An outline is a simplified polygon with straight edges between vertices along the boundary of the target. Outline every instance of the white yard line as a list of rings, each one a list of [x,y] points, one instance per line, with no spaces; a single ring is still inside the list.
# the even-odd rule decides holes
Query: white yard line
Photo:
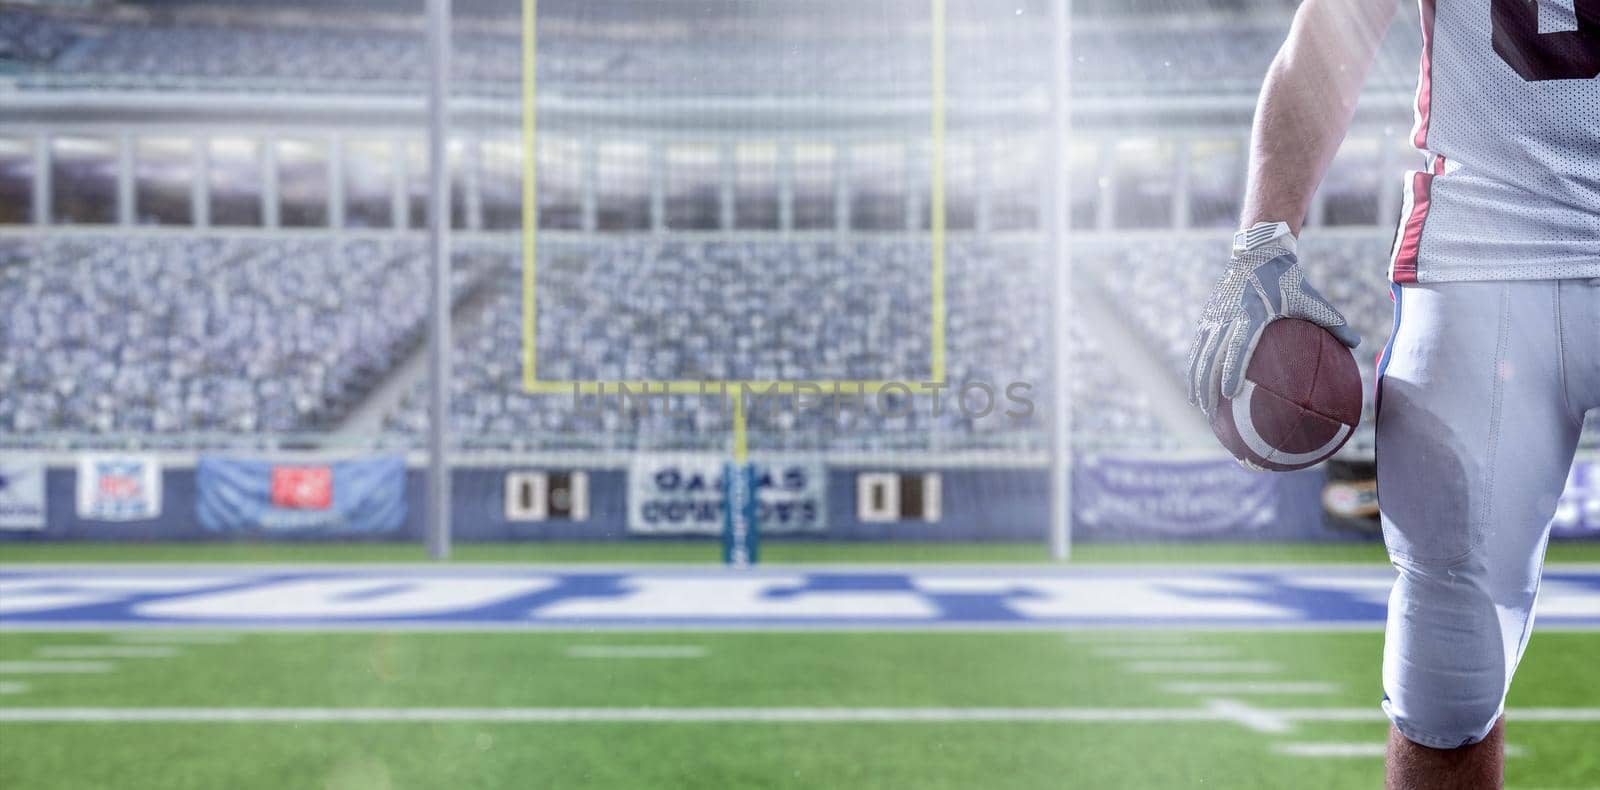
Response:
[[[1238,654],[1235,648],[1224,646],[1188,645],[1176,644],[1172,645],[1125,645],[1098,647],[1092,651],[1095,656],[1105,658],[1136,658],[1153,659],[1166,658],[1170,659],[1189,658],[1229,658]]]
[[[95,722],[197,723],[215,722],[270,723],[338,722],[343,723],[421,722],[544,723],[753,723],[998,723],[1049,722],[1090,724],[1220,722],[1262,726],[1270,723],[1382,721],[1386,718],[1376,707],[1260,709],[1223,699],[1207,707],[1177,708],[705,708],[610,707],[592,708],[145,708],[99,707],[0,708],[0,723]],[[1531,708],[1510,710],[1509,717],[1516,722],[1600,722],[1600,708]]]
[[[1151,644],[1178,644],[1190,641],[1192,636],[1184,630],[1161,629],[1157,630],[1126,630],[1085,628],[1067,633],[1069,640],[1109,645],[1119,643],[1127,643],[1136,645]]]
[[[200,722],[332,722],[355,723],[375,722],[682,723],[786,723],[1059,722],[1100,723],[1214,721],[1230,720],[1224,715],[1202,708],[649,708],[607,708],[193,708],[0,708],[0,722],[140,722],[163,723]]]
[[[706,647],[695,645],[585,645],[568,647],[565,652],[569,658],[596,659],[683,659],[704,658],[709,652]]]
[[[114,666],[111,662],[101,661],[0,661],[0,674],[84,674],[105,673],[113,671]]]
[[[1232,699],[1208,699],[1206,703],[1207,708],[1227,719],[1254,731],[1264,733],[1284,733],[1293,730],[1293,722],[1270,709],[1260,708]]]
[[[1205,674],[1270,674],[1280,672],[1282,667],[1274,661],[1175,661],[1138,661],[1130,663],[1125,667],[1128,671],[1143,674],[1163,674],[1182,675]]]
[[[1385,754],[1387,745],[1383,742],[1286,742],[1273,744],[1272,751],[1289,756],[1315,758],[1382,758]],[[1526,750],[1518,745],[1508,743],[1505,747],[1506,757],[1520,757],[1526,755]]]
[[[1515,722],[1567,723],[1587,723],[1600,722],[1600,707],[1546,707],[1513,709],[1507,711],[1508,719]],[[1344,708],[1338,709],[1297,707],[1275,710],[1281,715],[1294,720],[1338,721],[1358,722],[1369,720],[1365,708]]]
[[[50,645],[37,648],[34,653],[41,658],[90,659],[115,658],[170,658],[182,653],[177,647],[152,645]]]
[[[197,632],[198,633],[165,632],[120,631],[110,634],[111,641],[124,644],[143,645],[149,644],[156,645],[168,644],[185,645],[224,645],[238,643],[239,637],[232,634]]]
[[[1338,684],[1316,681],[1295,682],[1247,681],[1230,681],[1202,682],[1178,682],[1163,684],[1162,689],[1171,693],[1205,695],[1220,695],[1241,694],[1252,695],[1275,694],[1332,694],[1342,691],[1342,687]]]
[[[0,681],[0,695],[20,694],[26,692],[31,688],[28,683],[17,681]]]

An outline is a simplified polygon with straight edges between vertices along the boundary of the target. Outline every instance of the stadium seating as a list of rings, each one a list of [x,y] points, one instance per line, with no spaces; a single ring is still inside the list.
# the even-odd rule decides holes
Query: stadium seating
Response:
[[[794,380],[798,381],[927,380],[930,356],[931,250],[922,241],[774,242],[692,242],[624,240],[542,248],[539,270],[539,375],[542,380]],[[1042,416],[1016,421],[1002,415],[1006,385],[1026,381],[1037,408],[1046,404],[1046,307],[1039,272],[1025,248],[960,243],[949,254],[948,336],[950,380],[988,382],[997,392],[996,414],[976,418],[946,404],[935,417],[931,396],[920,397],[906,415],[894,392],[882,409],[870,395],[859,411],[831,401],[813,410],[774,406],[751,411],[753,442],[795,447],[871,446],[926,441],[927,431],[961,444],[979,445],[1039,432]],[[453,408],[456,431],[491,445],[546,440],[545,433],[630,446],[657,441],[677,446],[725,442],[728,418],[720,397],[687,396],[675,399],[673,413],[658,404],[642,413],[624,412],[613,397],[602,415],[575,410],[572,395],[521,395],[521,295],[517,288],[497,287],[491,304],[459,336]],[[389,422],[391,430],[414,433],[426,426],[421,386]],[[983,395],[973,391],[968,399],[973,411],[981,410]]]
[[[123,238],[61,234],[42,241],[6,241],[0,248],[0,381],[0,431],[22,435],[192,432],[279,433],[325,429],[420,339],[424,308],[422,245],[414,242],[350,242],[204,237]],[[467,262],[458,266],[458,290],[463,290],[476,267]]]
[[[76,19],[7,10],[8,23],[0,27],[0,61],[17,60],[29,73],[18,83],[25,88],[85,87],[200,90],[412,92],[426,75],[422,34],[394,24],[304,27],[255,24],[247,17],[222,23],[118,20],[115,24],[88,26]],[[771,32],[749,25],[733,34],[693,33],[666,26],[671,35],[611,38],[570,34],[542,36],[538,58],[540,87],[564,95],[657,97],[692,92],[694,96],[886,95],[923,93],[931,77],[927,42],[886,33],[864,40],[816,31],[804,46],[794,46],[794,29],[781,47],[763,38]],[[1073,90],[1098,95],[1253,92],[1284,31],[1285,19],[1242,21],[1221,16],[1200,26],[1088,25],[1073,35]],[[948,36],[947,89],[955,95],[1020,95],[1039,90],[1048,72],[1049,44],[1045,26],[956,25]],[[515,96],[521,68],[520,42],[515,36],[477,26],[456,33],[454,72],[460,91]],[[1399,25],[1386,43],[1371,78],[1375,89],[1406,90],[1414,80],[1421,39],[1412,26]]]
[[[1123,241],[1089,246],[1080,254],[1078,262],[1119,305],[1154,348],[1169,361],[1176,375],[1185,369],[1194,326],[1228,251],[1225,237],[1201,238],[1168,237],[1139,241]],[[1356,355],[1364,379],[1370,390],[1375,367],[1375,355],[1388,335],[1392,322],[1392,307],[1386,274],[1389,240],[1380,235],[1339,233],[1320,236],[1312,231],[1301,244],[1301,257],[1310,267],[1315,285],[1339,306],[1366,341]]]
[[[420,346],[426,305],[423,248],[419,242],[193,235],[127,236],[82,233],[0,241],[0,381],[0,429],[14,441],[56,435],[288,434],[329,431]],[[634,239],[547,242],[542,246],[538,299],[541,380],[924,380],[930,371],[930,247],[915,240],[767,241]],[[750,413],[752,446],[765,449],[1040,449],[1050,401],[1047,280],[1041,257],[1029,242],[952,241],[946,258],[948,381],[988,383],[996,390],[995,412],[979,418],[951,406],[953,391],[942,392],[939,414],[926,393],[906,409],[898,393],[852,408],[851,400],[822,398],[812,409],[756,399]],[[626,410],[614,394],[604,401],[522,393],[520,255],[503,245],[466,244],[455,258],[456,348],[452,398],[453,429],[468,445],[486,447],[722,447],[732,422],[724,397],[683,395]],[[1148,348],[1107,348],[1099,331],[1073,322],[1074,378],[1068,382],[1080,442],[1161,445],[1177,441],[1151,412],[1148,395],[1122,380],[1116,357],[1148,351],[1166,359],[1178,388],[1196,315],[1215,275],[1223,239],[1168,237],[1081,243],[1074,257],[1086,284],[1110,298]],[[1368,340],[1356,356],[1368,383],[1392,315],[1383,269],[1387,241],[1374,235],[1309,235],[1302,247],[1318,282]],[[411,443],[426,429],[425,390],[417,383],[383,421],[389,442]],[[1005,386],[1026,381],[1035,413],[1021,420],[1005,416]],[[981,409],[982,393],[971,392],[968,405]]]
[[[48,63],[79,38],[73,27],[60,21],[52,16],[15,8],[7,7],[4,14],[0,14],[0,70],[9,65],[14,66]]]

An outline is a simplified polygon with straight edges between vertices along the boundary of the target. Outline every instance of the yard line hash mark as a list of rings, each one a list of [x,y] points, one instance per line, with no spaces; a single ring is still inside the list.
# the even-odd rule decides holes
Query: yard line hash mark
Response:
[[[590,659],[689,659],[705,657],[709,652],[705,647],[694,645],[588,645],[568,647],[565,652],[568,657]]]
[[[1237,651],[1231,647],[1221,646],[1187,645],[1123,645],[1117,646],[1098,647],[1093,652],[1095,656],[1105,658],[1171,659],[1188,658],[1227,658],[1237,655]]]
[[[113,672],[114,666],[111,662],[101,661],[0,661],[0,674],[89,674]]]
[[[1172,674],[1177,675],[1200,674],[1269,674],[1281,671],[1281,666],[1275,662],[1265,661],[1139,661],[1128,664],[1127,669],[1132,672],[1144,674]]]
[[[1217,682],[1178,682],[1163,684],[1162,689],[1171,693],[1205,695],[1254,694],[1329,694],[1341,692],[1342,688],[1339,684],[1318,681],[1290,682],[1248,681],[1221,681]]]
[[[169,658],[179,655],[181,651],[177,647],[152,645],[54,645],[38,647],[35,652],[39,658],[87,659],[117,658]]]

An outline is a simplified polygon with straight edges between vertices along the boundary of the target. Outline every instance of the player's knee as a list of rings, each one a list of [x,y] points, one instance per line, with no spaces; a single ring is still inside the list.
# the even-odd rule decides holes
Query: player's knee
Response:
[[[1400,574],[1390,604],[1390,625],[1386,640],[1384,668],[1385,710],[1401,734],[1416,743],[1433,748],[1452,749],[1478,742],[1488,734],[1501,714],[1512,664],[1523,634],[1505,632],[1500,616],[1506,595],[1494,593],[1491,578],[1479,565],[1470,562],[1447,567],[1396,562]]]
[[[1487,737],[1502,714],[1502,695],[1496,694],[1449,699],[1413,699],[1406,697],[1385,699],[1384,709],[1397,730],[1409,740],[1420,745],[1437,749],[1454,749],[1477,743]]]

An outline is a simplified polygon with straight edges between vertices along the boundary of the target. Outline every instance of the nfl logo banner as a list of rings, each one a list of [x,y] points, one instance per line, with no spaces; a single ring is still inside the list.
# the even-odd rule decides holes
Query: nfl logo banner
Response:
[[[302,510],[327,510],[332,506],[333,486],[333,475],[331,465],[315,466],[273,466],[271,472],[271,503],[273,507]]]
[[[45,526],[45,466],[37,461],[0,459],[0,530],[42,530]]]
[[[160,463],[152,456],[90,455],[80,458],[77,471],[77,514],[80,519],[118,522],[156,519],[160,516],[162,508],[162,478]]]
[[[329,537],[388,533],[402,529],[406,517],[404,460],[397,457],[346,460],[326,463],[294,462],[202,457],[196,467],[197,517],[202,527],[212,532]]]

